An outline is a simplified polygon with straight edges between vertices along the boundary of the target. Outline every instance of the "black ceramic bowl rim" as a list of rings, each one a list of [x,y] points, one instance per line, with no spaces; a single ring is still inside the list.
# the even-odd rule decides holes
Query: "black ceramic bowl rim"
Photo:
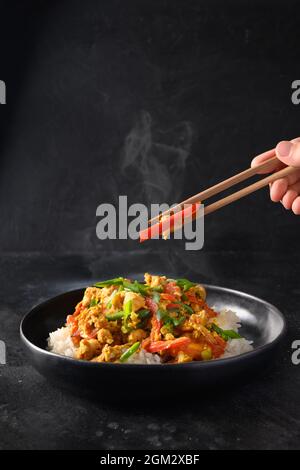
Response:
[[[27,338],[23,330],[24,324],[37,310],[51,302],[69,294],[85,290],[81,288],[62,293],[43,302],[33,307],[22,319],[20,325],[20,335],[25,346],[39,354],[50,357],[57,357],[62,361],[66,361],[73,364],[91,368],[130,368],[130,370],[144,368],[159,369],[168,367],[177,368],[190,368],[197,367],[204,368],[231,364],[239,362],[251,357],[255,357],[275,347],[283,338],[287,330],[286,321],[279,309],[272,304],[258,297],[236,290],[215,285],[201,284],[206,288],[239,295],[245,298],[251,299],[265,305],[273,310],[280,318],[282,322],[282,328],[279,334],[273,340],[250,351],[235,356],[207,361],[196,361],[187,363],[175,364],[143,364],[109,363],[99,363],[82,360],[77,359],[51,352],[36,345]]]

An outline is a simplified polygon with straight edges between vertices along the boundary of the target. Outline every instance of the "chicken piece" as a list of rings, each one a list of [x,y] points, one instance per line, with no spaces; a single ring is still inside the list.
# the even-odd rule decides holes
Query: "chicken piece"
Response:
[[[93,329],[93,327],[92,314],[90,310],[86,309],[80,314],[80,315],[78,319],[78,329],[82,338],[90,339],[89,338]]]
[[[202,309],[201,311],[193,314],[189,317],[189,324],[193,327],[191,328],[197,329],[199,324],[205,326],[207,323],[208,318],[207,317],[205,310]]]
[[[199,284],[199,285],[196,286],[196,290],[200,297],[205,301],[206,299],[206,290],[203,286]]]
[[[206,291],[204,287],[202,285],[198,284],[196,286],[192,287],[189,289],[189,293],[193,294],[194,295],[198,295],[204,302],[206,299]]]
[[[96,287],[88,287],[85,291],[84,296],[82,300],[82,306],[88,308],[89,308],[92,299],[99,299],[100,301],[101,293],[101,289],[100,289]]]
[[[102,304],[106,305],[108,301],[109,303],[109,299],[111,295],[115,289],[115,288],[112,284],[112,286],[102,288],[101,291],[101,301],[104,303]]]
[[[168,325],[164,325],[160,330],[160,332],[164,337],[165,340],[173,340],[174,338],[174,336],[171,331],[169,326]]]
[[[76,357],[79,359],[91,360],[94,357],[98,355],[101,351],[101,346],[97,339],[81,339],[79,347],[76,352]]]
[[[97,338],[100,344],[101,343],[103,345],[108,344],[112,344],[114,341],[113,337],[111,333],[108,329],[104,328],[102,328],[98,331],[97,336]]]
[[[132,344],[136,342],[141,341],[146,338],[147,334],[147,332],[142,329],[138,329],[131,332],[128,337],[128,342]]]
[[[191,362],[193,359],[189,355],[182,351],[179,351],[179,352],[176,358],[176,362],[178,363],[182,363]]]
[[[173,334],[171,333],[167,333],[164,338],[166,338],[164,339],[168,341],[170,340],[174,340],[175,338]]]
[[[93,362],[114,362],[119,359],[126,348],[126,344],[122,345],[110,346],[106,344],[103,348],[101,354],[93,359]]]
[[[183,322],[184,323],[180,325],[180,330],[183,332],[189,332],[193,331],[193,327],[190,323],[189,319],[187,319]]]
[[[140,294],[139,294],[132,292],[126,292],[125,295],[124,299],[124,303],[125,305],[128,301],[132,301],[132,311],[135,312],[142,308],[145,308],[145,301],[144,297]]]
[[[151,287],[156,287],[164,285],[166,281],[166,276],[151,275],[147,273],[145,273],[144,277],[146,284],[150,286]]]
[[[112,307],[113,307],[118,310],[120,310],[122,307],[124,299],[125,293],[124,291],[120,291],[122,292],[118,292],[111,297],[111,301]]]

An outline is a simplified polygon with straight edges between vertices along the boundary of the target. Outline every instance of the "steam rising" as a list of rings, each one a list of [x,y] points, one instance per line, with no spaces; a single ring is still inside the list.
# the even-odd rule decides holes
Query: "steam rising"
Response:
[[[136,175],[135,181],[137,185],[135,187],[136,195],[139,195],[140,200],[148,204],[152,203],[175,202],[180,199],[183,187],[186,162],[189,156],[193,139],[193,130],[191,124],[185,121],[181,122],[175,126],[164,131],[153,129],[152,119],[148,112],[143,111],[126,138],[122,154],[120,167],[123,175],[127,176],[134,171]]]

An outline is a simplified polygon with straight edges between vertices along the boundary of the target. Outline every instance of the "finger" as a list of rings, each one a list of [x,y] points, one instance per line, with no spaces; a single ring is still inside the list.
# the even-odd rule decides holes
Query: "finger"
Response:
[[[300,169],[298,172],[298,170],[296,171],[284,178],[287,182],[288,186],[291,186],[299,181],[300,177]],[[273,184],[275,183],[271,183],[271,185]],[[276,180],[275,181],[276,183]]]
[[[276,149],[271,149],[253,158],[252,162],[251,163],[251,167],[253,167],[257,166],[276,155]],[[281,164],[284,162],[282,162],[277,164],[275,163],[273,168],[267,170],[263,170],[258,173],[259,174],[264,174],[269,173],[273,171],[277,171],[280,169],[284,168],[285,165]],[[291,140],[292,143],[296,143],[300,142],[300,137]]]
[[[259,155],[254,158],[253,159],[251,163],[251,167],[254,167],[259,165],[263,163],[271,158],[275,156],[275,149],[273,149]],[[257,173],[260,174],[264,174],[273,172],[278,170],[284,168],[285,165],[281,162],[275,162],[273,165],[266,170],[262,170]]]
[[[292,211],[293,211],[295,215],[300,215],[300,197],[298,196],[293,202],[292,207]]]
[[[272,185],[270,189],[270,197],[273,202],[279,202],[283,197],[287,191],[288,187],[288,183],[286,178],[283,178],[276,180]]]
[[[287,182],[288,186],[290,187],[296,183],[300,180],[300,170],[298,171],[296,171],[284,178]],[[269,184],[270,189],[276,182],[276,181],[274,182]],[[300,195],[300,190],[299,193]]]
[[[282,199],[282,203],[286,210],[291,210],[293,202],[297,198],[299,193],[296,190],[292,189],[288,189]]]
[[[287,165],[288,165],[300,168],[300,143],[298,139],[294,139],[293,141],[282,141],[277,144],[276,149],[276,154],[278,159]]]

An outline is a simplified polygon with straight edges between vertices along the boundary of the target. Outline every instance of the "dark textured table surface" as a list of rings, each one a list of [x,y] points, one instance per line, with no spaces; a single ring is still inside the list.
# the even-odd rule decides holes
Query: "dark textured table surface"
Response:
[[[4,449],[135,449],[167,449],[298,448],[300,440],[300,368],[291,363],[292,340],[300,339],[299,288],[300,256],[269,253],[215,252],[185,253],[184,258],[179,252],[151,253],[144,251],[139,253],[103,253],[96,257],[91,254],[60,256],[33,254],[3,255],[1,261],[1,320],[0,339],[6,342],[7,350],[7,364],[0,366],[0,447]],[[143,407],[124,403],[121,391],[119,403],[114,405],[74,395],[56,388],[43,378],[28,364],[19,340],[19,323],[23,314],[34,305],[60,292],[87,285],[94,280],[118,273],[140,274],[144,269],[150,272],[159,271],[172,272],[198,278],[206,282],[243,290],[271,301],[283,311],[288,323],[288,333],[283,343],[282,352],[269,369],[226,391],[221,388],[212,395],[199,394],[199,399],[191,402],[187,396],[178,397],[176,405],[164,402],[160,405],[148,403]]]

